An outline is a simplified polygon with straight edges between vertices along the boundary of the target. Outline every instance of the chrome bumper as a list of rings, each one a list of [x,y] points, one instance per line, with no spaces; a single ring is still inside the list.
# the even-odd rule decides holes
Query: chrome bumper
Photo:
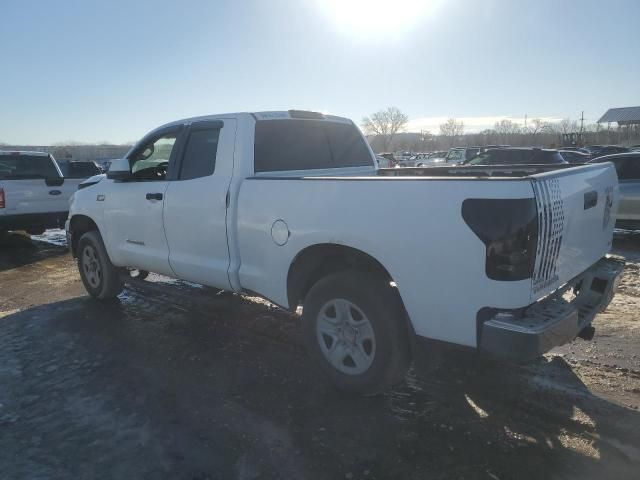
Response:
[[[576,338],[581,331],[590,326],[596,314],[604,310],[610,303],[620,282],[625,262],[618,257],[606,256],[580,275],[549,296],[523,309],[493,311],[489,317],[479,323],[478,334],[478,344],[481,351],[521,361],[531,360],[555,347],[569,342]],[[566,298],[571,292],[575,292],[572,298]]]

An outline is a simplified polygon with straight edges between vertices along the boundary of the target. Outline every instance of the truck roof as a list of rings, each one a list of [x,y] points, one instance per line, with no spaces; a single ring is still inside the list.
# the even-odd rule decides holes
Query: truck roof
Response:
[[[287,111],[273,111],[251,112],[246,112],[226,113],[192,117],[173,121],[163,125],[154,130],[162,129],[169,126],[200,121],[213,120],[227,118],[237,118],[245,116],[253,117],[256,121],[265,120],[302,119],[328,120],[329,121],[345,123],[353,123],[349,118],[325,114],[318,112],[299,110],[289,110]]]

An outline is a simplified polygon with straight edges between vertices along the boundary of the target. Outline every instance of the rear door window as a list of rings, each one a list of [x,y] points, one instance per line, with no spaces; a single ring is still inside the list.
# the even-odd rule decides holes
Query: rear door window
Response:
[[[25,179],[35,179],[59,177],[58,171],[49,156],[25,155],[0,155],[0,179],[12,179],[16,180]]]
[[[338,168],[342,167],[373,166],[373,160],[366,144],[359,132],[352,124],[318,120],[261,120],[256,123],[254,153],[254,167],[256,172]]]

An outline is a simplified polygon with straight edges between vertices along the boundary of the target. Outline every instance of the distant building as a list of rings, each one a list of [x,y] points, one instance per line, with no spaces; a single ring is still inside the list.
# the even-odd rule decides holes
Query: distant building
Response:
[[[619,132],[619,141],[622,143],[630,143],[632,140],[640,138],[640,106],[636,107],[610,108],[598,121],[599,125],[605,123],[610,127],[610,123],[617,123]]]

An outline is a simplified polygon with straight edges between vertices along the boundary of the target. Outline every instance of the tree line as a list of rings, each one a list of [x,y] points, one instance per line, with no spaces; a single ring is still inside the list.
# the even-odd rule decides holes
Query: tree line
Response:
[[[640,143],[640,129],[636,127],[610,127],[595,123],[581,126],[577,120],[565,118],[557,122],[551,122],[538,118],[528,120],[525,126],[506,118],[496,122],[492,128],[476,132],[465,133],[464,121],[454,118],[450,118],[440,125],[437,134],[429,131],[413,132],[405,132],[409,117],[396,107],[388,107],[362,119],[362,127],[373,148],[376,152],[407,150],[417,152],[444,150],[453,147],[495,145],[528,146],[555,148],[574,145]]]

